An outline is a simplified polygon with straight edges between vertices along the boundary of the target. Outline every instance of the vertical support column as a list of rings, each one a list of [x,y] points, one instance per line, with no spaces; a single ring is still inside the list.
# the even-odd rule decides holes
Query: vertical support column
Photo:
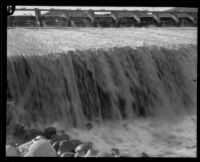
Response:
[[[138,23],[139,25],[141,23],[140,16],[136,13],[138,12],[132,12],[132,14],[135,19]]]
[[[116,13],[117,12],[111,11],[111,15],[115,22],[115,27],[118,27],[119,21],[118,22],[118,17]]]
[[[158,15],[159,14],[157,14],[153,12],[152,15],[152,16],[156,21],[158,26],[160,26],[160,19]]]
[[[187,13],[188,18],[194,23],[195,23],[194,17],[193,17],[189,14]]]
[[[176,23],[179,27],[180,26],[180,22],[178,17],[177,14],[178,13],[173,12],[175,13],[170,13],[172,18]]]
[[[92,22],[92,26],[95,26],[95,16],[93,10],[88,10],[88,15],[90,18]]]
[[[41,11],[39,9],[35,8],[35,13],[36,21],[36,25],[37,27],[41,26],[40,22],[41,24],[40,20],[41,16]]]
[[[193,13],[190,15],[194,18],[194,22],[195,26],[198,26],[198,13]]]

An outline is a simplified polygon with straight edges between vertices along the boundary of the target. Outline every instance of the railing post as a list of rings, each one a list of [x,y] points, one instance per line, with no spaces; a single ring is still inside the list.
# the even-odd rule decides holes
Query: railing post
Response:
[[[95,18],[94,11],[92,10],[88,10],[88,15],[90,18],[92,22],[92,26],[95,27]]]
[[[115,13],[117,12],[111,11],[111,15],[115,22],[115,27],[118,27],[119,23],[118,19],[118,15]]]
[[[180,21],[177,15],[177,13],[173,12],[174,13],[170,13],[173,19],[176,23],[179,27],[180,25]]]
[[[160,26],[160,22],[161,24],[160,19],[158,15],[159,14],[157,14],[153,12],[152,11],[152,16],[156,21],[158,26]]]
[[[37,27],[41,26],[41,21],[40,23],[41,19],[41,11],[39,9],[35,8],[35,13],[36,21],[36,25]]]

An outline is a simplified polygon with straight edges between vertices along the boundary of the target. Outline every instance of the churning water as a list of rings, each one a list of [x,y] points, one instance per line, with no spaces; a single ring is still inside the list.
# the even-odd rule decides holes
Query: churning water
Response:
[[[102,150],[108,149],[112,146],[123,148],[121,151],[132,156],[137,156],[138,150],[148,151],[156,148],[148,149],[154,146],[161,146],[164,140],[170,148],[177,142],[187,140],[186,137],[182,140],[176,136],[169,134],[167,127],[164,132],[155,126],[148,125],[150,120],[143,119],[156,119],[161,123],[169,122],[173,123],[189,115],[195,114],[196,111],[197,85],[195,81],[197,78],[197,49],[196,45],[181,45],[175,49],[168,49],[164,47],[150,46],[152,47],[138,47],[134,49],[130,47],[126,47],[105,49],[91,49],[83,51],[70,51],[66,53],[54,53],[47,55],[33,55],[9,56],[7,62],[7,82],[8,84],[7,99],[13,98],[16,104],[15,121],[25,125],[34,126],[39,128],[45,125],[53,125],[59,128],[64,129],[73,136],[87,140],[94,141],[96,147]],[[93,129],[89,132],[84,129],[86,122],[93,122]],[[172,139],[170,143],[165,139]],[[195,144],[195,140],[188,143]],[[165,150],[165,155],[168,156],[166,152],[170,152]],[[160,156],[164,152],[160,151]],[[151,144],[147,145],[151,140]],[[150,153],[153,155],[157,153]]]

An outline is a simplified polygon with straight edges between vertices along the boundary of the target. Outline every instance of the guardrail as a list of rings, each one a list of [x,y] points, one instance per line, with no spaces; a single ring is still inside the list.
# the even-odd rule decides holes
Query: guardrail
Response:
[[[191,13],[185,12],[185,17],[178,17],[179,13],[183,13],[183,12],[170,12],[152,11],[154,12],[146,11],[139,11],[117,10],[74,10],[52,9],[28,9],[23,8],[15,10],[19,11],[34,11],[35,13],[34,18],[35,23],[30,21],[31,18],[27,16],[9,16],[8,19],[8,24],[7,22],[8,27],[16,26],[20,27],[31,26],[39,27],[52,26],[70,27],[75,26],[86,27],[90,26],[97,27],[101,26],[104,27],[119,27],[123,25],[128,26],[133,26],[137,27],[146,26],[152,25],[161,27],[169,25],[178,27],[181,26],[197,26],[197,13]],[[109,14],[103,15],[96,15],[95,12],[110,12]],[[42,15],[40,11],[49,11],[49,14],[46,13]],[[119,18],[118,13],[125,14]],[[167,14],[164,17],[163,14]],[[162,17],[159,16],[162,14]],[[63,15],[60,14],[63,13]]]

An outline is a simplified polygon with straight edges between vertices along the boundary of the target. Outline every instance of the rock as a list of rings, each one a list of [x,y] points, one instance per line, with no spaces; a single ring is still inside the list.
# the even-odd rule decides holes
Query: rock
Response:
[[[57,155],[56,151],[50,143],[46,140],[39,140],[37,141],[33,141],[33,143],[31,143],[31,144],[28,148],[24,156],[25,157],[57,157]]]
[[[63,154],[61,153],[69,152],[73,151],[75,149],[74,145],[70,142],[66,140],[62,141],[61,141],[59,145],[58,152],[59,155]]]
[[[60,142],[64,140],[69,140],[69,135],[65,134],[61,134],[63,135],[53,135],[49,141],[52,145],[56,142]]]
[[[96,157],[98,154],[100,152],[94,149],[89,149],[86,154],[85,157]]]
[[[80,154],[76,153],[75,152],[74,157],[79,157],[79,155]],[[84,155],[83,154],[83,156],[84,156]]]
[[[115,148],[113,148],[112,147],[111,152],[114,157],[120,157],[120,154],[119,149]]]
[[[44,132],[44,136],[48,139],[50,139],[52,135],[56,135],[56,129],[53,127],[49,127],[45,129]]]
[[[51,138],[51,139],[58,140],[59,139],[59,135],[55,134],[56,135],[52,135]]]
[[[47,140],[44,136],[40,135],[38,136],[37,136],[33,139],[36,140]]]
[[[54,149],[57,151],[58,151],[59,147],[60,141],[55,141],[53,144]]]
[[[52,145],[53,145],[54,141],[51,139],[47,141]]]
[[[59,140],[69,140],[70,138],[71,137],[67,134],[63,134],[59,136]]]
[[[79,145],[83,143],[81,141],[76,139],[73,139],[68,141],[71,142],[74,146],[75,148]]]
[[[141,153],[141,157],[149,157],[149,155],[147,153],[143,152]]]
[[[80,152],[78,151],[84,150],[89,151],[87,150],[92,149],[93,145],[93,143],[92,142],[89,142],[81,144],[76,147],[75,152]]]
[[[18,146],[17,148],[21,156],[24,156],[28,151],[30,146],[33,144],[34,140],[31,140],[31,141],[24,143]]]
[[[93,144],[90,142],[82,144],[81,144],[76,147],[75,151],[77,154],[76,153],[77,157],[81,157],[86,155],[87,151],[90,149],[92,149]]]
[[[69,140],[70,138],[68,134],[64,134],[60,135],[54,135],[50,138],[55,142],[56,141]]]
[[[59,136],[57,135],[52,135],[50,140],[48,141],[52,144],[57,141],[61,141],[59,140]]]
[[[63,153],[59,156],[62,157],[74,157],[74,153],[70,152],[66,152],[64,153]]]
[[[6,145],[6,156],[9,157],[19,157],[20,155],[16,147],[15,147],[11,145]]]

